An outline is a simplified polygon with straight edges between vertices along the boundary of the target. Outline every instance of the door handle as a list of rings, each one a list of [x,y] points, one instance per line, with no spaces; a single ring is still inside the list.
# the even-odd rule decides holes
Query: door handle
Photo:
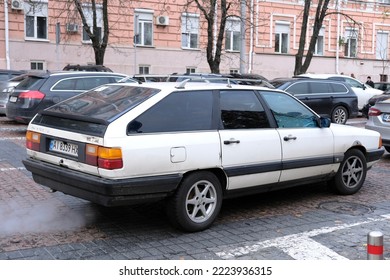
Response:
[[[298,138],[296,137],[291,135],[287,135],[289,136],[285,136],[284,139],[283,137],[284,141],[296,140]]]
[[[236,144],[240,143],[240,140],[231,139],[229,140],[225,140],[224,143],[226,145],[232,144],[236,143]]]

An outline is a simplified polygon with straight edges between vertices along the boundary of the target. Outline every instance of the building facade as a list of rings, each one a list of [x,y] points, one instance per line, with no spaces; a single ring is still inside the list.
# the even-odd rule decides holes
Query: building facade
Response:
[[[207,23],[204,15],[199,7],[187,5],[187,0],[170,0],[162,1],[154,0],[134,1],[110,0],[108,9],[110,37],[104,60],[106,66],[117,72],[128,74],[163,74],[193,72],[210,72],[206,57]],[[68,64],[94,64],[94,55],[91,43],[83,27],[82,21],[74,5],[68,0],[4,0],[0,12],[0,68],[20,70],[38,69],[43,70],[59,70]],[[231,1],[222,49],[221,73],[240,72],[260,74],[270,79],[278,77],[288,77],[293,75],[295,60],[302,27],[303,0],[247,0],[245,5],[240,5],[240,1]],[[353,74],[362,81],[369,75],[376,81],[386,80],[389,73],[389,57],[390,9],[389,0],[372,1],[330,0],[328,11],[318,37],[314,55],[308,71],[312,73],[336,73]],[[88,24],[92,24],[93,18],[92,5],[85,0],[82,7]],[[100,31],[104,29],[102,7],[99,3],[96,10],[97,27]],[[308,21],[306,41],[308,45],[314,23],[314,17],[310,16]],[[315,14],[316,5],[314,0],[311,15]],[[213,24],[216,38],[218,26]],[[216,13],[216,18],[220,17],[220,13]]]

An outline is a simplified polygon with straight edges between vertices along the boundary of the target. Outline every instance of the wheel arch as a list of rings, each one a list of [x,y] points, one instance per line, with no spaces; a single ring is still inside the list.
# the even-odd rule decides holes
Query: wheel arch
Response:
[[[188,176],[191,174],[198,172],[207,171],[214,174],[217,178],[221,184],[222,190],[224,192],[226,191],[227,187],[227,176],[225,172],[222,169],[218,168],[209,168],[207,169],[202,169],[192,170],[187,172],[183,174],[183,176],[182,180],[183,180]]]

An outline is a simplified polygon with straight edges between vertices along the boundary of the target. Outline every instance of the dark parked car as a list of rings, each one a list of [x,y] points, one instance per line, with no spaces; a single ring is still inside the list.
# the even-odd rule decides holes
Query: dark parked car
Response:
[[[374,84],[374,88],[384,91],[384,92],[390,89],[390,82],[375,82]]]
[[[5,81],[0,81],[0,114],[4,115],[6,112],[6,107],[8,100],[9,94],[13,89],[13,88],[21,82],[26,76],[24,73],[23,75],[19,75]]]
[[[68,64],[62,69],[65,71],[78,71],[97,72],[113,72],[111,69],[105,66],[101,65],[80,65],[78,64],[74,65]]]
[[[322,116],[330,117],[333,123],[345,124],[348,118],[352,118],[358,116],[358,102],[356,94],[348,84],[340,81],[320,79],[294,78],[280,78],[269,81],[272,85],[279,89],[286,91],[299,99],[315,111]]]
[[[6,81],[12,79],[12,78],[20,75],[26,72],[24,71],[10,70],[4,69],[0,69],[0,81]]]
[[[52,105],[88,90],[104,84],[113,83],[119,81],[127,76],[123,74],[107,72],[77,72],[72,71],[66,72],[32,74],[28,74],[28,77],[18,84],[10,94],[9,92],[9,97],[6,108],[6,116],[11,119],[15,120],[22,123],[28,123],[34,117],[36,113]]]

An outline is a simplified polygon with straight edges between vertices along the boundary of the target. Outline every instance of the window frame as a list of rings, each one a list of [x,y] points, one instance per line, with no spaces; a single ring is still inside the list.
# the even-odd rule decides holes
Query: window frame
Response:
[[[226,20],[225,35],[225,49],[226,51],[235,52],[239,52],[241,48],[241,23],[240,19],[236,18],[230,18]]]
[[[275,53],[283,54],[287,54],[289,53],[290,23],[288,22],[277,22],[276,21],[275,26],[274,49]]]
[[[134,42],[136,46],[148,47],[152,47],[154,43],[154,31],[153,18],[154,12],[153,10],[139,9],[135,9],[134,18]],[[148,27],[149,29],[150,27],[150,33],[149,31]],[[150,40],[150,43],[147,41]]]
[[[30,63],[30,69],[32,70],[38,70],[38,71],[42,70],[46,70],[46,65],[45,61],[33,60],[31,60]],[[34,68],[36,69],[33,68],[33,64],[37,66],[39,65],[43,65],[42,66],[41,70],[39,67]]]
[[[389,40],[389,32],[380,30],[381,31],[377,31],[376,36],[376,59],[379,60],[388,60],[388,56]],[[383,42],[383,39],[385,39],[385,42]],[[385,45],[382,44],[385,43]]]
[[[138,70],[138,74],[141,75],[149,75],[150,73],[150,65],[139,65]]]
[[[36,1],[32,0],[31,4],[27,2],[24,2],[24,32],[25,40],[48,41],[48,4],[47,0],[40,1]],[[42,26],[39,24],[39,19],[44,19],[45,23]],[[44,37],[40,37],[39,35],[40,31],[44,33]],[[32,18],[33,21],[29,23],[28,18]],[[31,37],[30,35],[31,30],[33,34]],[[32,24],[33,30],[31,28],[30,23]],[[41,26],[43,30],[39,30]]]
[[[358,56],[358,29],[351,28],[347,28],[345,32],[345,39],[344,52],[344,56],[350,58],[357,58]]]
[[[314,54],[318,56],[324,56],[325,38],[324,33],[325,35],[325,29],[322,27],[319,32],[315,47]]]
[[[199,49],[199,31],[200,15],[196,14],[183,13],[181,17],[181,47],[184,49]],[[192,44],[194,37],[196,40],[196,44],[195,46]]]
[[[102,40],[103,34],[103,8],[101,4],[96,4],[97,29],[101,28],[100,29],[99,41]],[[90,4],[82,4],[82,6],[83,12],[89,26],[89,27],[93,29],[93,16],[92,5]],[[82,43],[87,44],[92,44],[92,42],[84,28],[84,24],[82,27],[82,33],[81,35]]]

